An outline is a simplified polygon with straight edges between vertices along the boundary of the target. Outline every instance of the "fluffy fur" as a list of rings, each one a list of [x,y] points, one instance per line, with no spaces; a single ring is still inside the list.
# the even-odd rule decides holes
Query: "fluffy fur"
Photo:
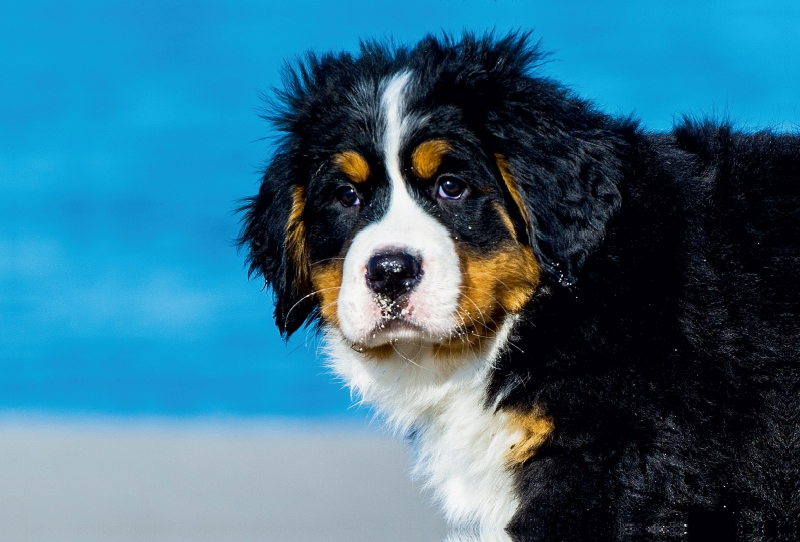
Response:
[[[411,48],[365,43],[358,54],[312,55],[288,71],[271,120],[283,134],[264,175],[259,193],[245,204],[241,244],[247,248],[251,272],[261,274],[274,293],[276,324],[287,336],[309,321],[322,327],[331,368],[412,442],[416,473],[429,481],[452,527],[451,542],[662,540],[788,541],[797,539],[800,508],[799,342],[800,210],[800,138],[768,131],[744,133],[725,123],[684,121],[667,134],[648,133],[633,119],[607,116],[554,81],[536,75],[540,55],[524,35],[465,37],[459,41],[429,36]]]

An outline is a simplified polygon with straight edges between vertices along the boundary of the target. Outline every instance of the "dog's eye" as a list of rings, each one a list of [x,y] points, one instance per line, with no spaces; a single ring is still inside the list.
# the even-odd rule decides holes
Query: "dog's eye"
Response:
[[[335,194],[336,199],[345,207],[351,207],[361,205],[361,200],[355,189],[352,186],[346,185],[336,189]]]
[[[438,196],[442,198],[454,200],[462,197],[466,190],[466,185],[459,179],[450,175],[444,175],[439,178]]]

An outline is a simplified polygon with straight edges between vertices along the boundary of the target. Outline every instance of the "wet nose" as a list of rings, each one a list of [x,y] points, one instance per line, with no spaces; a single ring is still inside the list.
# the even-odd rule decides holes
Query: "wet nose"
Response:
[[[392,300],[396,300],[413,289],[420,280],[422,273],[421,263],[419,259],[405,252],[399,251],[374,254],[369,260],[366,267],[366,283],[376,293],[387,297]]]

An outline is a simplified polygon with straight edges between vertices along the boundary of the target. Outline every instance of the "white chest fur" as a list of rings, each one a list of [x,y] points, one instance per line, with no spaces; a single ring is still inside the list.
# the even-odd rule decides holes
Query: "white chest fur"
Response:
[[[499,346],[504,344],[512,322],[508,322],[496,336],[494,346],[482,356],[462,361],[456,366],[442,367],[429,352],[417,347],[412,351],[401,351],[390,359],[366,360],[351,349],[351,345],[334,329],[327,329],[326,336],[331,369],[348,384],[359,399],[375,408],[384,416],[392,430],[402,434],[413,432],[414,474],[424,479],[444,509],[446,519],[452,530],[447,542],[510,542],[504,529],[519,506],[518,499],[514,491],[512,474],[506,465],[507,452],[522,436],[520,432],[510,429],[505,413],[485,408],[485,392],[492,363],[499,353]]]

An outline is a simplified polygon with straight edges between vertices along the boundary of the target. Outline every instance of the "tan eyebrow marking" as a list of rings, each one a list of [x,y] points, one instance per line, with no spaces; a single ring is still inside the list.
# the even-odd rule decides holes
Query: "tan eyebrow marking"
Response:
[[[351,181],[356,184],[365,182],[372,175],[368,164],[365,158],[357,152],[348,150],[335,154],[332,160]]]
[[[452,148],[446,140],[436,140],[423,141],[413,152],[411,158],[412,168],[417,176],[423,180],[428,180],[436,173],[442,162],[445,154],[449,152]]]

